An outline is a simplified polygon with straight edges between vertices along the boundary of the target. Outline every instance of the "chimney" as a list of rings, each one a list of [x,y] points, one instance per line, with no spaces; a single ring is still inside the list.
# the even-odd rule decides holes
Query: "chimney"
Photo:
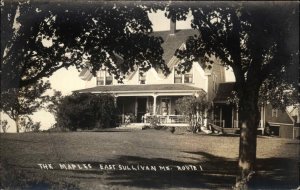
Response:
[[[170,35],[175,35],[176,31],[176,19],[174,22],[171,17],[170,22]]]

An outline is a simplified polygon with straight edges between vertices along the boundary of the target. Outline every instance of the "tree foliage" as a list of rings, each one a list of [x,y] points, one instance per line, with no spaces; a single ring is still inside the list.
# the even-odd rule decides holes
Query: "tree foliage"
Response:
[[[163,50],[160,44],[164,41],[159,37],[153,37],[149,35],[152,31],[151,24],[146,11],[154,11],[161,6],[159,3],[151,8],[140,3],[112,2],[72,2],[71,4],[63,1],[59,1],[46,3],[41,1],[12,1],[6,0],[1,2],[1,95],[5,103],[2,108],[11,118],[18,119],[18,114],[21,115],[26,113],[31,114],[33,110],[37,109],[37,103],[33,101],[31,106],[25,101],[21,101],[22,97],[27,96],[26,99],[33,99],[33,86],[39,87],[35,95],[38,100],[39,93],[50,86],[41,83],[42,78],[46,77],[50,77],[53,73],[61,68],[67,68],[72,65],[77,67],[78,69],[89,68],[94,75],[103,65],[118,79],[122,80],[122,76],[138,67],[143,72],[152,67],[160,68],[165,73],[169,72],[162,59]],[[24,94],[25,89],[29,89],[30,94]],[[14,97],[9,99],[10,95]]]
[[[0,123],[1,128],[3,133],[6,133],[7,131],[10,127],[10,125],[9,125],[7,120],[1,120]]]
[[[0,109],[5,113],[12,119],[14,120],[16,124],[16,129],[18,133],[20,129],[19,130],[20,119],[29,116],[27,115],[31,115],[35,112],[44,107],[49,100],[49,96],[44,94],[49,88],[50,90],[50,84],[47,80],[47,82],[41,81],[39,81],[33,85],[29,85],[21,88],[11,88],[7,91],[1,92],[1,104]]]
[[[199,7],[191,5],[190,9],[194,18],[192,22],[192,27],[200,32],[200,36],[194,36],[187,41],[186,50],[177,50],[177,56],[185,60],[184,64],[189,65],[193,61],[201,59],[208,63],[212,63],[211,56],[213,55],[221,59],[225,65],[232,67],[234,71],[238,85],[243,86],[253,80],[261,85],[267,79],[274,78],[281,78],[286,75],[289,75],[289,82],[297,86],[295,66],[298,60],[298,53],[299,49],[298,40],[299,27],[297,27],[298,19],[298,9],[295,3],[280,3],[270,2],[268,3],[236,3],[206,4]],[[258,75],[253,79],[253,75]]]
[[[192,96],[184,96],[184,97],[177,100],[176,103],[176,110],[181,114],[189,116],[194,115],[198,112],[196,111],[203,112],[204,112],[207,107],[208,102],[207,104],[206,96],[207,95],[203,94],[198,97]]]
[[[176,101],[176,110],[178,110],[180,114],[184,115],[188,118],[190,125],[192,131],[195,132],[200,129],[201,125],[203,125],[204,119],[204,115],[205,111],[208,106],[207,98],[205,93],[203,92],[199,92],[199,96],[198,97],[194,96],[185,96],[177,100]]]
[[[255,169],[256,151],[256,131],[259,121],[259,113],[258,109],[259,93],[265,90],[276,90],[279,96],[281,102],[283,98],[281,92],[286,92],[285,86],[292,90],[297,90],[298,84],[299,42],[299,8],[297,2],[242,2],[194,3],[186,4],[183,6],[175,2],[171,7],[167,16],[171,18],[185,18],[179,15],[184,15],[191,11],[193,18],[191,27],[199,31],[199,35],[193,36],[187,40],[185,49],[176,51],[177,57],[185,61],[180,65],[188,70],[193,61],[200,60],[208,64],[213,63],[212,57],[216,57],[220,59],[225,66],[230,66],[233,70],[236,80],[236,94],[239,101],[239,109],[241,125],[241,132],[239,156],[239,167],[241,172],[236,185],[237,188],[245,188]],[[278,81],[283,80],[291,85],[284,85]]]
[[[139,66],[142,72],[147,70],[151,67],[156,67],[162,69],[165,73],[169,72],[162,59],[163,50],[161,46],[162,38],[158,37],[148,36],[152,32],[151,23],[145,10],[156,10],[138,3],[114,2],[74,2],[70,3],[57,1],[48,3],[35,1],[19,3],[15,1],[4,1],[1,5],[1,54],[2,62],[1,83],[2,91],[16,87],[22,87],[34,83],[43,77],[49,77],[58,69],[75,65],[78,69],[88,67],[95,73],[99,69],[104,65],[117,79]],[[121,56],[122,62],[118,61]]]

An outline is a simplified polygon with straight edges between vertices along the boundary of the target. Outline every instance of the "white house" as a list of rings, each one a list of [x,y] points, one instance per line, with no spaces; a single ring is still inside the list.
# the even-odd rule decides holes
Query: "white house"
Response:
[[[207,93],[208,100],[212,102],[213,99],[217,91],[218,84],[225,81],[225,72],[223,66],[221,66],[219,60],[215,59],[212,69],[203,69],[200,64],[200,62],[194,62],[190,72],[183,74],[178,74],[175,70],[180,61],[174,54],[176,49],[184,47],[185,42],[188,37],[199,33],[198,31],[190,29],[184,30],[176,30],[176,23],[172,23],[169,31],[154,32],[153,36],[161,36],[164,40],[162,46],[164,50],[163,58],[165,61],[171,72],[168,76],[164,76],[160,71],[152,68],[141,76],[139,73],[138,69],[127,76],[121,85],[119,82],[104,69],[98,72],[96,77],[92,76],[88,69],[83,70],[80,74],[81,78],[86,81],[86,87],[87,88],[75,91],[81,93],[112,93],[116,98],[116,104],[123,123],[126,115],[135,115],[135,123],[144,122],[144,115],[155,115],[159,117],[161,122],[166,124],[177,123],[186,124],[183,116],[178,115],[178,110],[176,110],[175,101],[184,96],[196,96],[201,91]]]

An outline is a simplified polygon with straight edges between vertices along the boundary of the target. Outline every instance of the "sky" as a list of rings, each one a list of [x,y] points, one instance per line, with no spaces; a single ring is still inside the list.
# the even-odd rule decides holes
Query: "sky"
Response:
[[[52,89],[56,90],[61,91],[63,95],[67,95],[71,94],[73,90],[77,90],[80,89],[85,88],[85,81],[80,79],[78,70],[74,67],[70,67],[68,70],[64,68],[59,70],[46,80],[50,81]],[[170,20],[164,16],[164,11],[157,11],[157,13],[150,13],[148,18],[152,21],[153,27],[152,25],[154,31],[165,31],[170,29]],[[50,128],[55,122],[54,116],[46,111],[40,110],[30,117],[36,122],[41,122],[41,131]],[[187,20],[185,21],[176,21],[176,29],[191,29],[190,23],[192,19],[192,15],[188,15]],[[7,132],[16,132],[14,121],[7,116],[1,113],[1,120],[6,119],[9,123],[10,127]],[[231,69],[225,71],[226,82],[235,81],[234,76]],[[2,129],[0,129],[0,132],[2,132]]]

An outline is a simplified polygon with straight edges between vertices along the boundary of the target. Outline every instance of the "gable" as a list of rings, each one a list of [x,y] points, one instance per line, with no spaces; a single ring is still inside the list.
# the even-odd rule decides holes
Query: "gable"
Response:
[[[171,69],[176,65],[178,64],[180,60],[174,55],[177,49],[178,49],[182,48],[188,38],[188,37],[196,35],[200,34],[199,33],[197,30],[189,29],[185,30],[177,30],[175,34],[174,35],[170,35],[170,31],[166,31],[154,32],[152,35],[156,37],[162,37],[163,41],[164,41],[162,45],[163,51],[164,49],[163,59],[168,67],[170,69]],[[157,72],[160,73],[162,72],[157,69]]]
[[[180,60],[174,55],[176,50],[182,48],[188,38],[188,37],[192,36],[197,35],[199,34],[197,30],[189,29],[185,29],[187,30],[177,30],[175,34],[171,35],[170,36],[170,31],[164,31],[154,32],[150,35],[157,37],[161,37],[163,40],[162,47],[164,51],[163,55],[163,59],[165,63],[171,71],[173,67],[178,64]],[[157,73],[160,78],[164,78],[162,71],[158,68],[159,69],[155,69]],[[133,72],[127,75],[126,79],[130,80],[132,77],[136,72],[137,71],[133,71]],[[117,60],[119,64],[123,61],[121,57],[117,55],[116,56]],[[80,75],[87,75],[88,69],[84,69]],[[90,77],[82,77],[83,80],[90,80]]]

